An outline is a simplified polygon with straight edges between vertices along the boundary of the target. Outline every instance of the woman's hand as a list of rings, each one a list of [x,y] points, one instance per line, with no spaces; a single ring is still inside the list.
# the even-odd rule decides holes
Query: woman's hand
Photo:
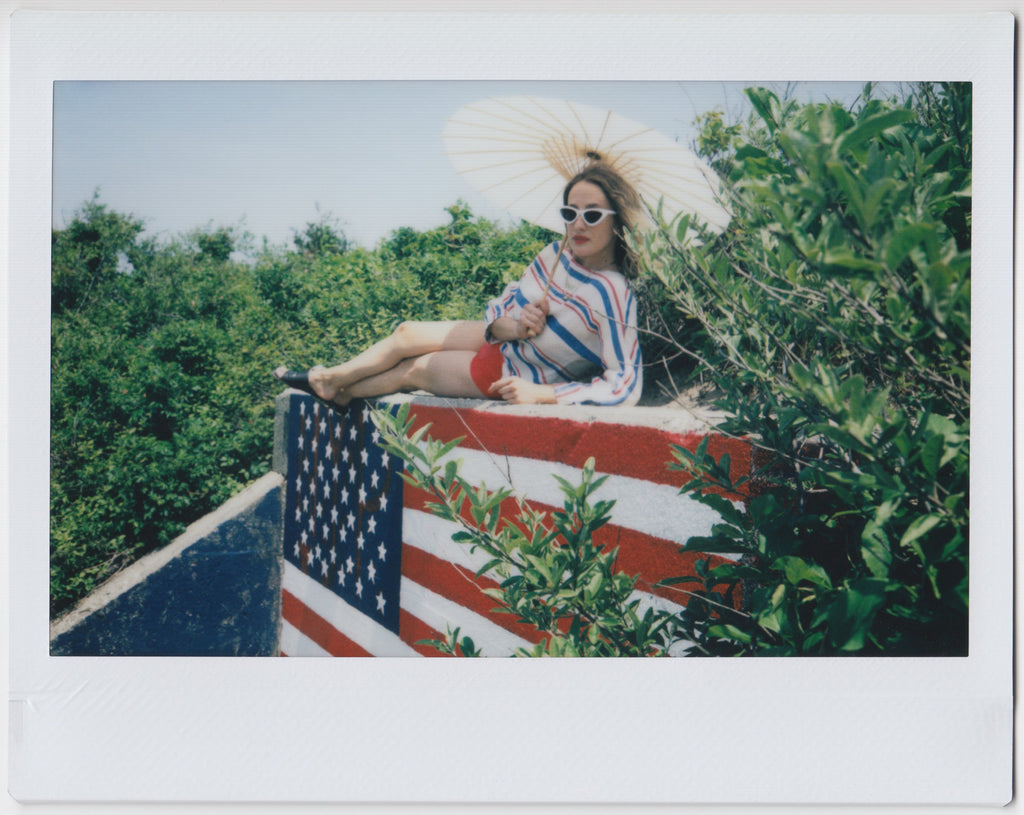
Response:
[[[533,383],[519,377],[505,377],[493,383],[490,389],[491,393],[512,404],[553,404],[557,403],[553,386]]]
[[[523,309],[516,328],[518,339],[525,339],[535,337],[543,331],[546,323],[546,317],[549,312],[550,307],[546,297],[528,304]]]

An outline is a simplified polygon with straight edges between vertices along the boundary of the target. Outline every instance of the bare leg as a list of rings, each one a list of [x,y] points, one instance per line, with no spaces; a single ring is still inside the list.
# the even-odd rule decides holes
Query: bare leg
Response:
[[[484,397],[470,375],[470,364],[476,351],[445,350],[431,353],[404,360],[388,370],[355,382],[338,395],[335,401],[340,404],[347,404],[350,399],[358,397],[363,398],[410,390],[424,390],[439,396],[468,397]]]
[[[346,391],[356,383],[389,371],[404,360],[442,351],[476,352],[483,346],[485,326],[482,321],[439,321],[435,322],[402,322],[392,334],[346,362],[330,368],[317,367],[310,371],[310,384],[322,399],[337,401],[343,390],[350,399],[352,395]],[[393,388],[362,395],[378,395],[398,390]]]

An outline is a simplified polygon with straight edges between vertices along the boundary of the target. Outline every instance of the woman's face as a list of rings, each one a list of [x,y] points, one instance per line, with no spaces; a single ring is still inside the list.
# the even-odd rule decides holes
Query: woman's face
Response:
[[[614,268],[614,228],[616,221],[616,216],[608,216],[595,226],[587,225],[582,216],[578,215],[573,223],[567,226],[567,242],[575,258],[586,267],[597,270]],[[600,187],[590,182],[580,181],[570,189],[566,203],[580,211],[591,208],[611,209],[610,203]]]

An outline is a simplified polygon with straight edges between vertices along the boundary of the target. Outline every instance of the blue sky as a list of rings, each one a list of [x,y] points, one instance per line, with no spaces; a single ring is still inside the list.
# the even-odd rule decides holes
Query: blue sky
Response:
[[[258,246],[264,237],[272,244],[289,244],[294,232],[325,215],[334,219],[350,239],[370,249],[399,226],[427,229],[448,222],[444,208],[463,198],[476,213],[499,220],[505,218],[454,171],[444,152],[441,136],[447,118],[463,105],[487,96],[529,94],[571,100],[607,109],[657,129],[689,145],[693,137],[692,121],[700,113],[718,107],[735,117],[746,114],[741,82],[501,82],[485,81],[203,82],[56,82],[54,102],[53,224],[61,229],[98,189],[101,203],[144,220],[149,234],[168,239],[196,228],[234,226],[252,233]],[[830,98],[849,102],[859,94],[863,83],[798,83],[794,94],[803,101]]]

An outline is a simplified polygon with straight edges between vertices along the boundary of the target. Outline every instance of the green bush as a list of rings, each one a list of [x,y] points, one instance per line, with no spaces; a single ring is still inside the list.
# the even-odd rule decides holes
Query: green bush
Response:
[[[246,256],[247,236],[230,227],[211,227],[162,243],[143,237],[144,222],[109,210],[94,197],[63,230],[53,230],[51,346],[51,613],[57,614],[135,558],[167,543],[188,525],[269,470],[273,441],[273,395],[281,389],[269,374],[279,364],[301,367],[339,360],[384,337],[404,319],[481,318],[484,300],[498,293],[502,274],[512,265],[521,268],[542,244],[541,231],[530,226],[506,231],[475,217],[462,205],[451,208],[452,223],[424,233],[401,229],[374,251],[354,248],[326,217],[296,235],[294,250],[263,248],[250,263],[231,259]]]
[[[681,318],[699,323],[705,335],[698,353],[707,361],[728,418],[721,431],[751,439],[760,452],[747,513],[736,513],[708,489],[733,487],[713,458],[678,449],[678,463],[695,477],[687,487],[726,516],[711,537],[689,542],[689,550],[739,552],[742,563],[710,569],[688,613],[689,635],[705,653],[800,654],[963,654],[967,652],[970,333],[970,85],[925,86],[905,101],[869,99],[852,112],[840,106],[783,104],[767,90],[748,91],[758,117],[753,140],[729,130],[729,151],[722,151],[721,121],[706,116],[702,144],[713,145],[718,166],[727,169],[733,220],[725,234],[699,244],[689,239],[686,219],[647,239],[647,271],[659,279]],[[700,602],[702,593],[721,583],[745,585],[749,602],[743,612],[712,612]]]

